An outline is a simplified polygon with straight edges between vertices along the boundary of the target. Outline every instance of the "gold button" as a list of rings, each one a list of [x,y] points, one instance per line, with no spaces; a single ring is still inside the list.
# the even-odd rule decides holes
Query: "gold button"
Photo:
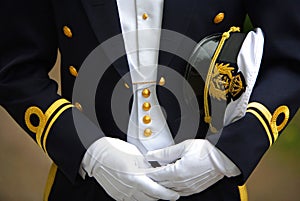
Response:
[[[149,111],[151,107],[151,104],[149,102],[145,102],[143,105],[143,110],[145,111]]]
[[[146,137],[150,137],[152,134],[152,130],[149,128],[148,128],[144,130],[144,136]]]
[[[129,89],[131,87],[125,82],[124,84],[125,88]]]
[[[144,13],[142,16],[143,20],[149,19],[147,18],[149,17],[147,13]]]
[[[149,115],[145,115],[143,118],[143,122],[146,124],[149,124],[151,121],[151,117]]]
[[[222,12],[218,14],[217,14],[214,19],[214,23],[217,24],[223,21],[225,16],[226,15]]]
[[[75,77],[79,76],[78,75],[78,73],[75,67],[74,66],[70,66],[69,69],[70,74],[74,76]]]
[[[159,80],[159,85],[162,86],[164,86],[166,82],[164,77],[161,77],[160,82]]]
[[[149,89],[145,89],[142,91],[142,95],[144,98],[148,98],[149,97],[151,93]]]
[[[68,26],[64,26],[63,29],[63,31],[66,37],[67,36],[68,38],[72,38],[73,35],[71,30]]]
[[[75,102],[74,106],[80,111],[81,111],[82,113],[83,109],[80,103],[76,102]]]

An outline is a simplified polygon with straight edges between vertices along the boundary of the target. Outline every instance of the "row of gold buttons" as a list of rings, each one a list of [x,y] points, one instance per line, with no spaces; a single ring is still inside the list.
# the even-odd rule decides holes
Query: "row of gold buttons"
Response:
[[[63,26],[63,32],[66,37],[71,38],[73,37],[73,34],[71,29],[67,26]],[[78,72],[76,68],[73,66],[69,66],[69,72],[72,76],[76,77],[78,76]],[[75,102],[74,105],[79,111],[83,111],[83,108],[81,104],[77,102]]]
[[[214,23],[217,24],[223,21],[225,16],[226,15],[222,12],[221,12],[217,14],[214,19]],[[142,15],[142,19],[144,20],[147,20],[149,17],[147,13],[145,13]]]
[[[225,16],[226,15],[222,12],[221,12],[217,14],[214,19],[214,23],[218,24],[219,23],[223,21]],[[63,29],[63,31],[65,35],[66,36],[70,38],[74,37],[73,36],[73,34],[71,30],[68,26],[64,26]],[[143,19],[146,20],[147,20],[149,16],[148,15],[147,13],[144,13],[142,16]]]
[[[144,111],[149,111],[151,108],[151,104],[149,102],[145,102],[142,107]],[[144,136],[147,137],[151,136],[152,134],[152,130],[150,128],[146,128],[144,131]],[[143,117],[143,121],[145,124],[149,124],[151,121],[151,117],[148,115],[147,115]],[[142,93],[143,97],[148,98],[150,95],[150,90],[146,89],[144,89]],[[142,19],[145,20],[149,19],[147,18],[149,17],[147,13],[145,13],[142,15]]]
[[[146,88],[142,92],[142,96],[145,98],[149,98],[151,94],[150,90]],[[149,115],[145,115],[143,118],[143,122],[144,124],[148,124],[151,123],[152,120],[150,116]],[[151,104],[149,102],[145,102],[142,107],[143,107],[144,112],[145,111],[149,111],[151,108]],[[144,131],[144,136],[147,137],[151,136],[152,134],[152,130],[150,128],[146,128]]]
[[[222,12],[215,16],[214,21],[215,24],[221,23],[224,20],[225,14]],[[71,38],[73,37],[73,35],[72,31],[68,26],[64,26],[63,28],[63,32],[66,37]],[[78,75],[77,69],[73,66],[69,66],[69,71],[72,76],[77,77]],[[144,111],[148,111],[151,109],[151,105],[149,102],[145,102],[142,107]],[[142,92],[143,97],[147,98],[149,97],[151,93],[149,89],[144,89]],[[151,121],[151,117],[149,115],[145,115],[143,118],[143,122],[148,125]],[[144,130],[144,136],[148,137],[152,135],[152,130],[149,128],[148,128]],[[76,102],[74,105],[78,110],[82,111],[83,109],[80,103]],[[163,86],[165,83],[165,79],[166,78],[162,77],[159,82],[159,85]],[[143,20],[147,20],[149,16],[147,15],[149,14],[145,13],[142,16]],[[129,88],[129,86],[126,82],[124,87]]]
[[[214,23],[216,24],[220,23],[224,20],[225,16],[226,15],[222,12],[221,12],[217,14],[214,19]],[[71,38],[73,37],[73,34],[71,29],[67,26],[63,26],[63,32],[66,37]],[[74,76],[75,78],[78,74],[78,73],[75,67],[74,66],[70,66],[69,68],[70,74]],[[142,17],[145,20],[147,20],[149,16],[148,15],[147,13],[144,13]]]
[[[71,38],[73,37],[73,34],[71,29],[67,26],[63,26],[63,32],[66,37]],[[77,69],[73,66],[69,66],[69,72],[72,76],[77,77],[78,75]]]

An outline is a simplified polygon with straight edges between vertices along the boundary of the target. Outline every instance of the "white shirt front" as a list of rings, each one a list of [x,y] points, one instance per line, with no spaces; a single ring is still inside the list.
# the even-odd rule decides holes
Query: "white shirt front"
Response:
[[[164,116],[159,105],[156,95],[157,71],[159,47],[162,20],[163,16],[163,0],[117,0],[118,9],[122,32],[131,76],[134,96],[133,105],[129,122],[127,136],[127,140],[138,147],[142,153],[152,150],[162,148],[172,145],[174,142]],[[145,97],[141,94],[147,88],[150,92],[150,97]],[[152,106],[149,108],[143,109],[144,102]],[[150,122],[145,123],[144,116],[151,118]]]

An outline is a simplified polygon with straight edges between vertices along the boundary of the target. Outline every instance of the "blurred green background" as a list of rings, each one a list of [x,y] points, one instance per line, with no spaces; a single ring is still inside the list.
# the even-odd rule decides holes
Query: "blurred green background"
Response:
[[[0,182],[0,201],[42,201],[44,187],[49,169],[51,163],[49,159],[19,126],[18,127],[0,106]],[[294,119],[285,130],[278,140],[265,155],[261,162],[250,177],[247,183],[249,196],[249,201],[300,201],[299,195],[300,185],[300,112],[298,112]],[[59,68],[57,63],[56,66],[50,74],[51,77],[59,82]],[[250,29],[249,21],[246,20],[245,29]]]
[[[300,113],[299,110],[297,114],[292,121],[284,131],[281,135],[277,141],[264,156],[261,162],[250,177],[248,181],[248,185],[249,201],[300,201],[299,193],[300,187],[300,117]]]

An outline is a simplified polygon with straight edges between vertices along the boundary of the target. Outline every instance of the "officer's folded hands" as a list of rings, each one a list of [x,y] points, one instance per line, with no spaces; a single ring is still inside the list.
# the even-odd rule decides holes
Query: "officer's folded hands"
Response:
[[[89,176],[94,177],[111,197],[118,201],[130,201],[134,200],[143,201],[152,201],[160,199],[167,200],[176,200],[180,197],[178,193],[165,187],[155,182],[147,176],[147,173],[155,171],[138,149],[134,145],[118,139],[107,137],[103,137],[92,144],[87,151],[83,159],[82,168],[87,172]]]
[[[162,132],[157,136],[161,137],[152,144],[162,147],[148,150],[140,149],[147,146],[143,146],[136,140],[138,137],[139,126],[133,127],[135,118],[136,112],[132,112],[132,120],[129,128],[128,142],[113,138],[107,137],[100,138],[89,147],[82,161],[82,167],[89,176],[94,177],[110,196],[118,201],[130,201],[177,200],[181,196],[187,196],[198,193],[206,189],[224,177],[231,177],[240,175],[241,171],[233,162],[207,139],[189,139],[175,145],[168,129],[165,123],[160,126]],[[247,87],[242,94],[233,101],[228,101],[226,108],[223,126],[225,126],[243,117],[253,88],[260,64],[263,46],[263,35],[260,29],[256,29],[256,31],[248,33],[241,41],[243,44],[238,54],[236,62],[245,78]],[[195,66],[202,63],[202,57],[197,55],[202,54],[207,40],[216,40],[212,37],[208,37],[197,46],[192,56]],[[150,161],[155,161],[164,165],[155,168],[151,166]],[[157,115],[153,113],[157,120],[164,115],[158,109]],[[230,32],[227,32],[220,37],[221,41],[228,37]],[[155,98],[155,91],[153,86],[152,102],[157,102]],[[209,112],[206,112],[204,119],[210,119]],[[164,121],[160,118],[159,122],[154,122],[153,125],[161,125],[158,123]],[[215,43],[215,48],[219,48],[221,43]],[[134,93],[140,92],[138,86]],[[208,105],[206,110],[209,111]]]
[[[147,174],[151,179],[168,188],[177,191],[182,196],[186,196],[201,192],[225,176],[230,177],[239,175],[240,173],[239,169],[219,150],[215,147],[207,140],[197,139],[187,140],[181,143],[163,149],[147,152],[146,158],[150,161],[156,161],[162,163],[168,163],[168,165],[157,168],[157,171]]]

